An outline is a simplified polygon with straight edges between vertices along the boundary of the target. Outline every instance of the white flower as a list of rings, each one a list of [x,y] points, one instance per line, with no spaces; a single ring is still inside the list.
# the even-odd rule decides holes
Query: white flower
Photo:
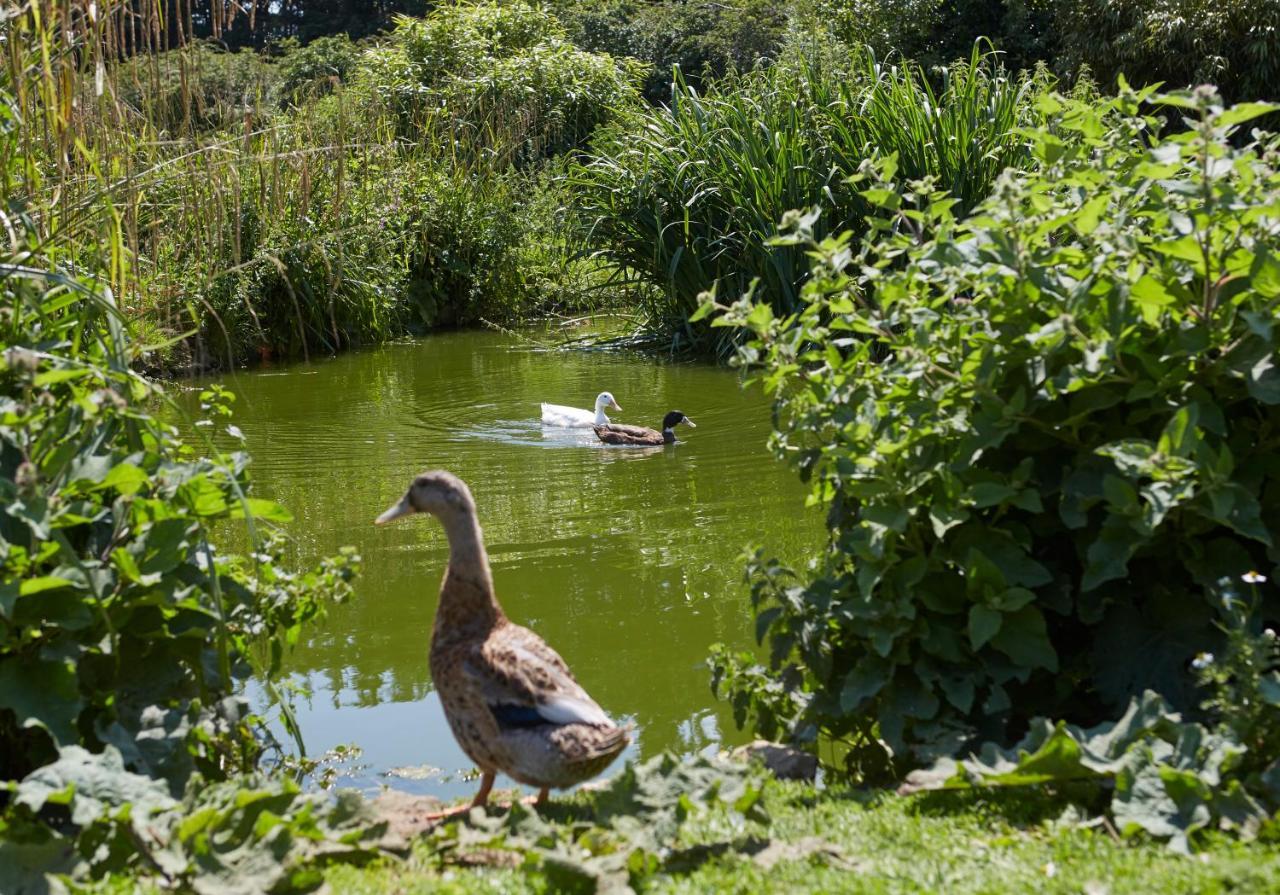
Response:
[[[1214,660],[1214,654],[1205,652],[1197,655],[1192,662],[1192,666],[1196,671],[1203,670],[1213,664]]]
[[[1267,582],[1267,577],[1256,571],[1252,570],[1242,575],[1242,580],[1247,583],[1252,584],[1257,584]]]

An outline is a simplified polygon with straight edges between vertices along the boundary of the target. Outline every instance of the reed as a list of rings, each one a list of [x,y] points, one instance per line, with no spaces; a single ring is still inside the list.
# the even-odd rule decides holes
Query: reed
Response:
[[[521,211],[547,157],[577,145],[633,93],[627,66],[568,47],[550,16],[523,4],[445,6],[425,22],[407,20],[381,45],[369,50],[319,89],[299,89],[297,68],[188,40],[191,9],[180,3],[176,19],[165,0],[87,3],[33,0],[10,21],[6,80],[16,86],[21,151],[9,166],[12,196],[47,230],[75,218],[112,224],[130,260],[112,284],[138,334],[156,348],[145,361],[158,368],[198,370],[273,358],[314,356],[432,326],[474,322],[482,316],[510,323],[538,309],[526,302],[514,254],[537,255],[520,242],[545,225]],[[421,33],[458,37],[517,17],[524,23],[525,44],[503,48],[466,96],[467,79],[428,72],[413,54],[425,49]],[[88,238],[72,252],[83,263],[98,249]],[[389,71],[387,58],[407,63]]]
[[[671,106],[653,110],[609,132],[574,174],[574,186],[591,226],[584,237],[599,254],[660,288],[645,310],[651,329],[667,334],[675,345],[724,354],[732,347],[727,332],[688,321],[705,289],[735,296],[753,286],[779,315],[797,310],[809,264],[801,248],[770,243],[784,214],[793,209],[822,208],[817,234],[862,227],[867,206],[847,180],[867,157],[897,153],[901,179],[933,178],[967,210],[987,194],[1001,170],[1031,161],[1020,129],[1036,119],[1031,97],[1048,84],[1045,75],[1010,76],[976,46],[970,59],[946,68],[936,85],[917,65],[885,65],[864,49],[836,66],[820,54],[798,55],[702,95],[679,80]]]

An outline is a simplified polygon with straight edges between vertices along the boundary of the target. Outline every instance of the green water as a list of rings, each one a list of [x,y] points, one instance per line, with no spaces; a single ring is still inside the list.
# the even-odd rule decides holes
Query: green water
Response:
[[[312,694],[296,701],[300,724],[311,755],[345,743],[364,750],[344,785],[393,787],[450,797],[474,788],[461,774],[471,767],[445,726],[427,669],[427,648],[447,547],[441,528],[426,515],[379,528],[373,517],[401,496],[412,475],[427,468],[446,468],[469,482],[478,506],[499,598],[511,619],[531,627],[558,650],[607,713],[637,725],[633,756],[671,749],[689,753],[740,739],[728,710],[711,697],[704,661],[710,643],[751,644],[751,615],[739,555],[747,543],[762,542],[787,560],[801,561],[820,541],[820,519],[805,507],[802,485],[768,453],[769,403],[757,389],[743,390],[735,373],[710,366],[664,363],[623,353],[543,351],[525,339],[492,332],[441,335],[307,365],[222,378],[237,394],[235,422],[244,433],[257,491],[283,502],[297,518],[291,529],[303,561],[353,544],[365,560],[354,602],[337,608],[296,650],[289,667]],[[610,412],[613,420],[655,426],[668,409],[682,409],[698,426],[679,429],[680,443],[666,448],[604,447],[590,431],[543,428],[538,407],[541,400],[588,408],[599,391],[611,390],[625,412]]]

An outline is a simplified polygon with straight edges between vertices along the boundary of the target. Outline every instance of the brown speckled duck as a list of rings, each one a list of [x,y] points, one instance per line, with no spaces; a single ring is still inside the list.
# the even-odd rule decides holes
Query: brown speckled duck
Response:
[[[682,423],[696,429],[695,424],[680,411],[672,410],[664,417],[661,432],[650,428],[619,424],[593,425],[596,435],[604,443],[614,445],[656,445],[671,444],[675,442],[674,427]]]
[[[567,788],[601,773],[629,743],[628,731],[614,724],[576,681],[563,659],[533,632],[508,620],[497,600],[473,498],[465,482],[445,471],[430,471],[417,476],[402,499],[375,520],[381,525],[417,512],[431,513],[442,523],[450,545],[449,561],[442,583],[429,654],[431,674],[452,732],[463,750],[483,773],[480,789],[470,806],[484,806],[499,770],[522,783],[540,788],[537,804],[545,803],[550,788]]]

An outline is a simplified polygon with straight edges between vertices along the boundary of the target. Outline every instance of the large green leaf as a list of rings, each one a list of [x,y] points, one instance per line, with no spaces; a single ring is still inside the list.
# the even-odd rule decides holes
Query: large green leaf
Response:
[[[85,704],[80,692],[75,663],[70,660],[51,660],[18,656],[0,657],[0,706],[14,712],[21,727],[39,727],[47,730],[57,746],[70,746],[79,742],[76,721]]]

